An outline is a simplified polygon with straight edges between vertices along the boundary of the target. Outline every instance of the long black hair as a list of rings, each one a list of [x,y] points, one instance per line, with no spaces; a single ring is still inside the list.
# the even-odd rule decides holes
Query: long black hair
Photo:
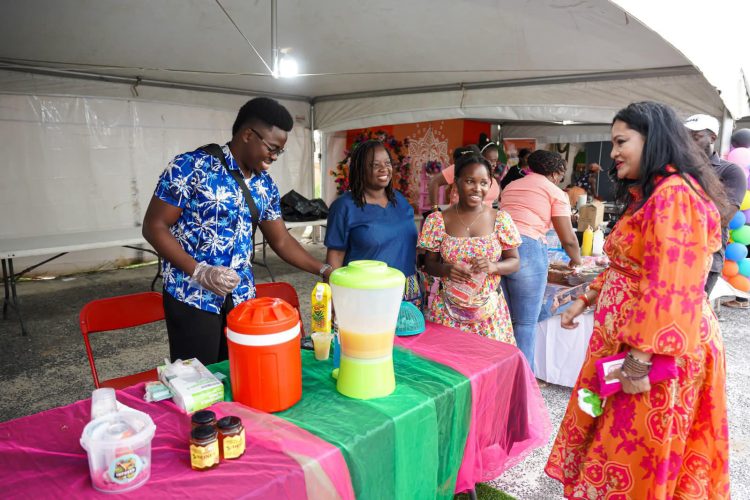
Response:
[[[351,154],[349,169],[349,184],[352,195],[352,199],[357,207],[362,208],[366,204],[365,195],[366,180],[367,174],[373,163],[375,150],[381,148],[385,150],[391,163],[392,159],[390,153],[383,143],[377,140],[368,140],[357,145],[353,150]],[[395,191],[392,186],[392,180],[385,188],[385,193],[388,200],[392,205],[396,205]]]
[[[655,190],[657,179],[671,174],[667,167],[671,165],[682,178],[694,189],[693,183],[686,176],[691,175],[718,208],[724,222],[728,215],[729,205],[722,184],[706,156],[698,147],[689,134],[687,129],[671,107],[660,103],[646,101],[632,103],[618,112],[611,123],[622,121],[630,128],[643,136],[644,144],[640,162],[640,178],[635,181],[621,180],[616,177],[616,169],[614,164],[609,173],[617,185],[617,200],[629,205],[632,200],[629,188],[634,185],[639,187],[644,197],[635,208],[640,208]]]

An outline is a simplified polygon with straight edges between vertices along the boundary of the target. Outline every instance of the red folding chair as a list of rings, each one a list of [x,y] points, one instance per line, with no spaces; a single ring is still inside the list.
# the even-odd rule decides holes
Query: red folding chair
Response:
[[[286,282],[272,282],[266,283],[256,284],[256,298],[267,297],[272,297],[279,298],[284,300],[297,309],[300,314],[300,329],[301,337],[305,336],[300,307],[300,303],[296,291],[292,285]]]
[[[100,381],[97,372],[89,338],[89,334],[130,328],[163,320],[164,316],[162,294],[155,292],[139,293],[96,300],[87,303],[80,312],[79,321],[92,374],[96,388],[105,387],[120,389],[145,381],[158,380],[156,369],[112,379]]]

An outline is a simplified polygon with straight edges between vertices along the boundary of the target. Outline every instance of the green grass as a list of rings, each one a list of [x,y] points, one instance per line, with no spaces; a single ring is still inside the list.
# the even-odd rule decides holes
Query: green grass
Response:
[[[514,497],[483,483],[480,483],[475,486],[478,500],[516,500]],[[469,494],[465,493],[454,496],[454,500],[469,500]]]

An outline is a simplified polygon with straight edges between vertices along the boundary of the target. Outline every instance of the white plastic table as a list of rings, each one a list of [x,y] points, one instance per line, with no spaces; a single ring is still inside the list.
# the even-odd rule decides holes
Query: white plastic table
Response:
[[[266,256],[266,252],[268,243],[261,230],[261,241],[255,244],[261,246],[261,258],[260,262],[255,262],[255,255],[253,255],[253,264],[256,266],[260,266],[265,267],[271,277],[271,281],[276,281],[267,263]],[[314,227],[325,227],[327,223],[327,219],[317,219],[319,220],[294,222],[288,221],[283,221],[287,229],[302,228],[310,226]],[[313,241],[316,242],[315,232],[313,232]]]
[[[0,259],[2,263],[3,282],[5,294],[3,304],[3,319],[7,319],[7,312],[9,308],[15,309],[21,326],[22,335],[27,335],[20,309],[16,288],[16,283],[22,275],[70,252],[115,247],[122,247],[145,251],[158,256],[156,252],[148,247],[141,247],[147,243],[142,235],[140,227],[66,233],[51,235],[6,239],[0,240]],[[17,273],[14,271],[13,258],[43,256],[52,255],[44,260]],[[159,266],[151,286],[152,290],[159,275]]]

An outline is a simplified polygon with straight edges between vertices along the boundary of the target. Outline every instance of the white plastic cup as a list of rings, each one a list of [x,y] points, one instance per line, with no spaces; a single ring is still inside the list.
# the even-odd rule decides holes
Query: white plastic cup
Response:
[[[323,332],[313,332],[311,336],[313,343],[315,359],[319,361],[327,360],[329,358],[331,342],[333,336],[331,333]]]
[[[91,421],[102,416],[117,412],[117,403],[115,390],[112,388],[100,388],[92,391],[91,404]]]
[[[588,196],[587,194],[582,194],[584,195],[579,195],[577,199],[576,207],[579,211],[582,206],[587,204]]]

